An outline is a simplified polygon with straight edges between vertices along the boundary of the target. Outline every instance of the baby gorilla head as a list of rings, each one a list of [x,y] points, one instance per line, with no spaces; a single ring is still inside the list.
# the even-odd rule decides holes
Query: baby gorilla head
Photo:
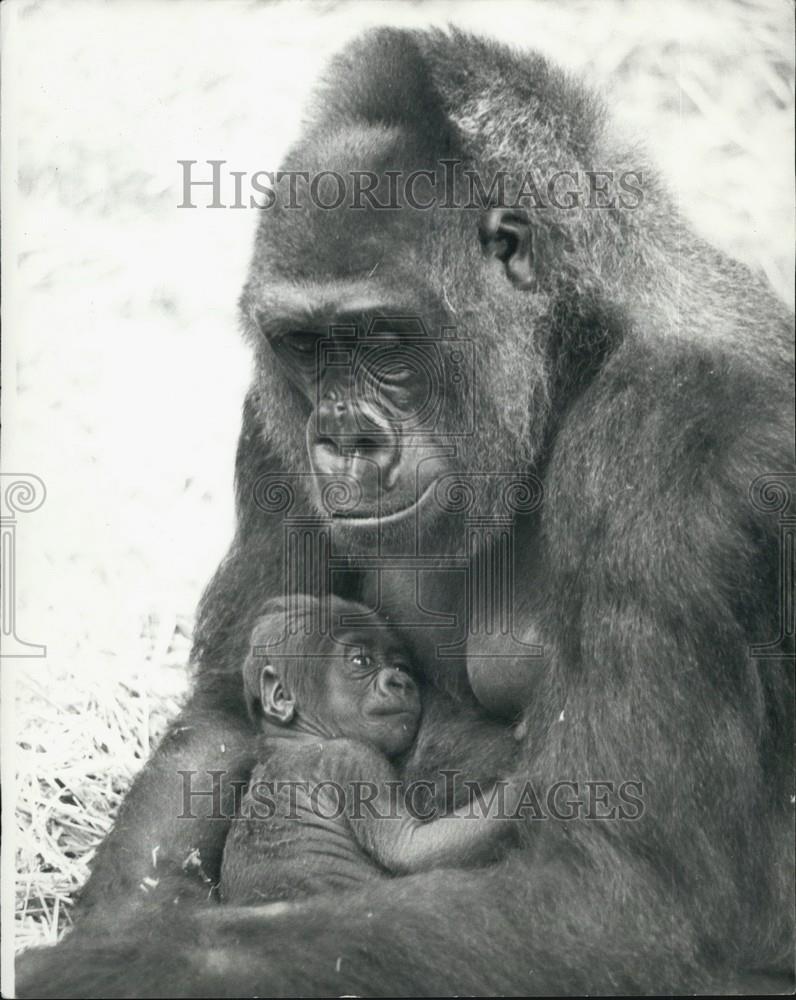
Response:
[[[320,629],[321,605],[315,598],[300,595],[289,602],[274,600],[267,602],[253,630],[250,653],[244,665],[245,693],[251,716],[260,719],[262,727],[269,735],[347,738],[369,743],[391,757],[408,749],[416,734],[420,717],[419,691],[410,674],[410,662],[404,647],[391,628],[356,603],[333,598],[329,620],[334,628],[334,638]],[[342,625],[343,617],[368,615],[368,625]]]

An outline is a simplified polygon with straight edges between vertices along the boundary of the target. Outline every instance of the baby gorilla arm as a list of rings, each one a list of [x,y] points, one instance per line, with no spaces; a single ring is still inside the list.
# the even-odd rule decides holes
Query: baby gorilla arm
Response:
[[[413,806],[412,786],[402,786],[389,762],[371,747],[351,742],[349,754],[349,776],[348,817],[355,836],[367,853],[392,872],[409,873],[445,866],[459,866],[486,860],[492,857],[514,827],[508,817],[511,804],[489,789],[466,806],[447,812],[444,816],[424,821]]]
[[[363,825],[357,834],[363,844],[384,866],[397,873],[411,873],[440,867],[465,865],[490,859],[512,828],[510,820],[498,817],[496,809],[490,808],[485,814],[463,808],[441,817],[424,823],[407,812],[405,808],[399,819],[376,819]]]

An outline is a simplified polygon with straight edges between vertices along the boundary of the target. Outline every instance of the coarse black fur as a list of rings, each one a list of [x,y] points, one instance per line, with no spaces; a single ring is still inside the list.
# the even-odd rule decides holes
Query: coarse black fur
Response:
[[[750,485],[760,476],[794,471],[792,319],[760,276],[709,246],[691,231],[640,150],[623,144],[596,97],[543,59],[463,34],[382,30],[357,40],[334,61],[311,118],[286,165],[296,169],[407,168],[454,156],[481,173],[596,169],[640,172],[643,197],[633,211],[543,208],[530,214],[539,255],[534,289],[519,292],[479,247],[477,212],[367,213],[275,210],[264,214],[241,310],[259,364],[246,404],[237,460],[237,535],[200,607],[195,653],[198,674],[194,696],[129,794],[84,892],[82,921],[56,949],[30,953],[20,966],[22,996],[519,995],[755,989],[754,973],[777,973],[793,987],[793,659],[752,657],[750,648],[779,634],[779,524],[750,503]],[[265,514],[251,499],[259,476],[285,470],[309,472],[303,436],[307,407],[275,364],[259,324],[284,310],[290,288],[300,311],[320,322],[335,314],[339,298],[361,296],[374,285],[410,310],[447,314],[476,343],[478,433],[462,442],[456,459],[464,472],[535,474],[544,483],[544,507],[518,534],[516,633],[544,645],[545,656],[525,699],[518,771],[544,790],[560,780],[642,781],[644,812],[636,821],[528,822],[527,842],[489,869],[426,873],[279,913],[202,905],[217,870],[227,825],[206,818],[210,805],[197,803],[201,819],[179,822],[181,769],[227,768],[239,777],[251,766],[251,732],[241,695],[240,670],[252,622],[265,597],[281,594],[282,517]],[[433,777],[441,767],[458,767],[474,778],[499,774],[515,754],[509,727],[481,720],[463,684],[444,678],[429,656],[428,681],[451,692],[427,717],[409,772]],[[156,843],[163,886],[140,892]],[[195,847],[202,863],[190,882],[183,862]],[[367,602],[367,589],[353,573],[345,585]]]

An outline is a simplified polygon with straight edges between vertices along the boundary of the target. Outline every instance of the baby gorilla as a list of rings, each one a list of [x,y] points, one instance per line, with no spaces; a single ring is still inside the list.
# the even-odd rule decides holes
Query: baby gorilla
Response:
[[[365,881],[447,865],[462,865],[490,858],[512,824],[499,817],[493,801],[478,813],[461,810],[424,823],[410,811],[411,800],[389,761],[412,746],[421,718],[420,696],[404,648],[384,622],[338,631],[336,641],[308,630],[309,622],[318,620],[318,602],[301,597],[305,611],[287,616],[283,602],[269,602],[252,633],[252,650],[244,665],[245,693],[251,714],[260,720],[262,732],[258,757],[238,818],[232,823],[222,862],[220,893],[224,902],[253,903],[302,898],[321,891],[357,888]],[[334,615],[361,616],[368,611],[359,605],[335,599]]]

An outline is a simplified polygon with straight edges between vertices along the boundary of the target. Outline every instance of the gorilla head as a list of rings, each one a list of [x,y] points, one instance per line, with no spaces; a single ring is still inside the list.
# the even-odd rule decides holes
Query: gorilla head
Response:
[[[243,323],[258,356],[258,405],[262,427],[286,469],[314,471],[313,502],[324,510],[319,482],[337,478],[347,486],[347,505],[341,510],[352,532],[379,523],[382,541],[397,534],[390,526],[405,521],[427,534],[438,530],[446,495],[464,472],[477,510],[486,512],[500,507],[500,487],[487,473],[523,474],[538,456],[548,422],[550,373],[556,365],[549,312],[553,287],[544,285],[544,260],[533,260],[540,282],[528,290],[531,243],[530,225],[523,213],[484,212],[485,205],[464,182],[468,169],[487,185],[491,163],[464,146],[443,109],[444,100],[410,36],[381,32],[349,50],[332,66],[333,83],[318,94],[314,120],[286,159],[274,206],[263,213],[251,273],[242,298]],[[543,212],[535,222],[533,249],[536,254],[556,226]],[[400,52],[402,88],[390,89],[397,48]]]

